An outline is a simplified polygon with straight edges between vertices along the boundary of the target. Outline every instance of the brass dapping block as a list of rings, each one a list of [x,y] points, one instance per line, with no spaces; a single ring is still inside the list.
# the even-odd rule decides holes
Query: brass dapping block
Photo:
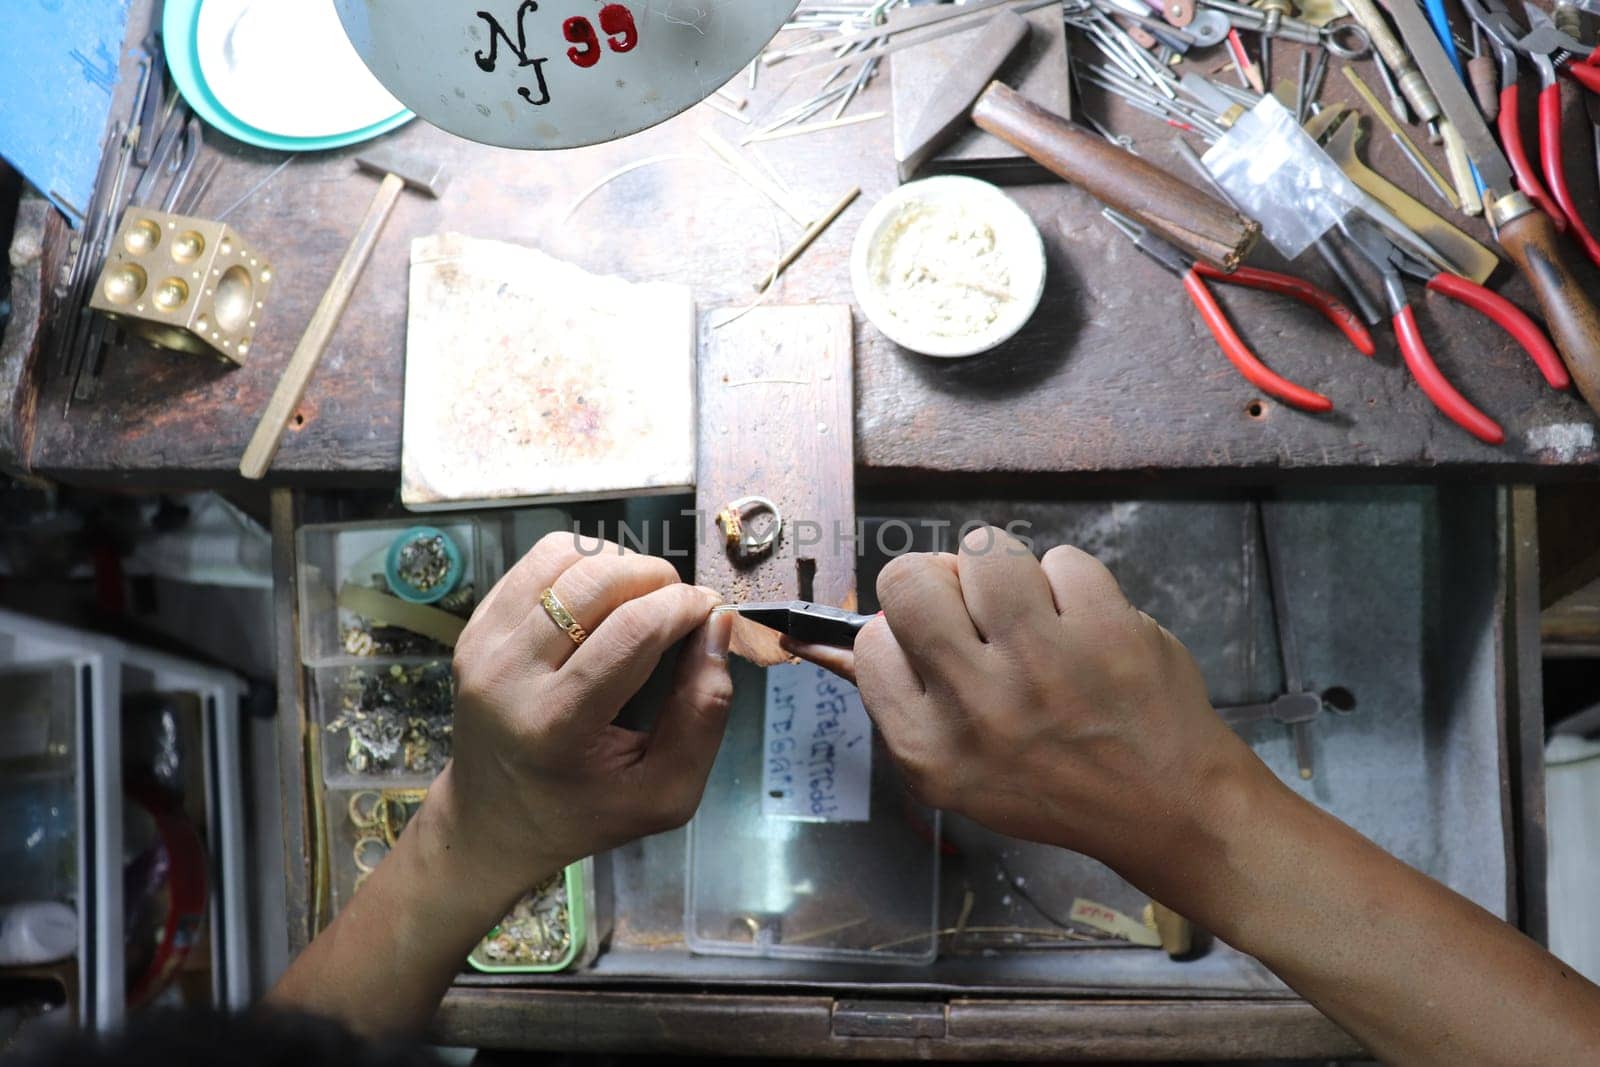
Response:
[[[141,208],[130,208],[125,214],[90,302],[93,308],[118,321],[158,347],[201,354],[212,353],[234,364],[243,364],[250,350],[274,279],[272,267],[239,233],[221,222]]]

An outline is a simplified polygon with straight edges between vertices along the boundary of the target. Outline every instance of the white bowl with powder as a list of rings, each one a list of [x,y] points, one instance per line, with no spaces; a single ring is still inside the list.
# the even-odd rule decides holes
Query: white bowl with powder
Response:
[[[897,344],[925,355],[950,358],[971,356],[989,351],[1018,333],[1036,311],[1045,288],[1046,260],[1042,239],[1032,219],[1006,194],[990,183],[962,176],[942,176],[906,184],[874,206],[856,236],[850,270],[856,299],[869,320]]]

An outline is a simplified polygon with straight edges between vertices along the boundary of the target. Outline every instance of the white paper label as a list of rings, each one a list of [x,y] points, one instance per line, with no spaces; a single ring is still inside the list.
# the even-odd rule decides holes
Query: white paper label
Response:
[[[780,664],[767,669],[762,787],[763,816],[822,822],[856,822],[870,820],[872,727],[856,688],[830,672],[809,664]]]

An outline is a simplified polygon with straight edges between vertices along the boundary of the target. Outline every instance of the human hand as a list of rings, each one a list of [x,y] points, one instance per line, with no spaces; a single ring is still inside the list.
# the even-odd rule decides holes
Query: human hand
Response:
[[[686,822],[696,808],[721,739],[732,691],[726,660],[731,615],[707,619],[720,598],[709,590],[681,583],[669,562],[568,533],[553,533],[542,539],[492,590],[475,612],[458,642],[454,664],[457,685],[453,759],[430,791],[421,817],[470,871],[468,881],[505,904],[569,862]],[[648,735],[613,725],[622,706],[640,689],[667,650],[693,633],[680,652],[672,691]],[[539,597],[549,588],[589,635],[580,646],[547,613]]]
[[[883,615],[863,628],[851,653],[791,644],[790,650],[857,681],[867,708],[920,800],[956,812],[1008,835],[1064,846],[1097,857],[1149,892],[1161,887],[1172,852],[1205,845],[1217,819],[1234,810],[1231,787],[1267,771],[1210,707],[1202,677],[1190,655],[1172,635],[1126,601],[1112,575],[1092,557],[1074,548],[1053,548],[1041,562],[1005,531],[989,528],[968,533],[958,554],[916,554],[895,558],[882,573],[877,586]]]

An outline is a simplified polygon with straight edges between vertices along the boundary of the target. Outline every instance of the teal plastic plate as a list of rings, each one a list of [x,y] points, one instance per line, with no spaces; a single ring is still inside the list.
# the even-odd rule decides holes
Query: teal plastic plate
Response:
[[[342,148],[369,140],[389,132],[410,121],[415,115],[406,110],[372,125],[342,134],[308,138],[281,136],[261,130],[238,120],[220,104],[205,82],[197,50],[197,28],[202,0],[167,0],[164,10],[163,35],[168,66],[175,83],[192,110],[211,126],[237,140],[255,146],[285,152],[309,152]]]

